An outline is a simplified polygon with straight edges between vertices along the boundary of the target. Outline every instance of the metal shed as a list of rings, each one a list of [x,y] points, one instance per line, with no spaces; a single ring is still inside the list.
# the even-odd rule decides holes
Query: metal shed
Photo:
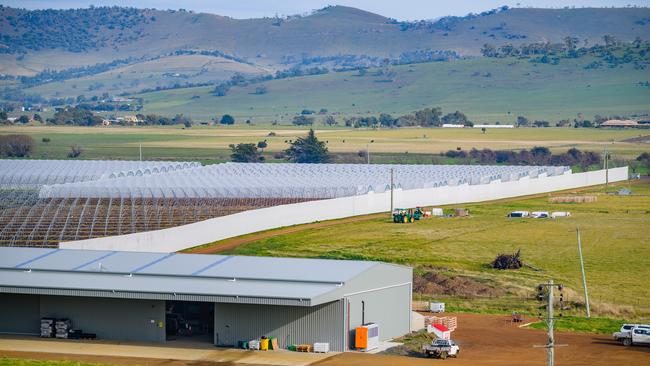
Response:
[[[410,331],[412,268],[379,262],[336,260],[208,255],[27,248],[0,248],[0,332],[37,334],[40,317],[69,317],[75,326],[97,334],[98,338],[162,342],[167,339],[167,320],[170,306],[205,304],[210,308],[210,324],[205,324],[212,342],[220,346],[236,345],[238,341],[268,336],[276,337],[281,347],[299,343],[329,342],[333,351],[349,350],[353,329],[360,324],[373,322],[380,325],[380,339],[385,340],[400,336]]]

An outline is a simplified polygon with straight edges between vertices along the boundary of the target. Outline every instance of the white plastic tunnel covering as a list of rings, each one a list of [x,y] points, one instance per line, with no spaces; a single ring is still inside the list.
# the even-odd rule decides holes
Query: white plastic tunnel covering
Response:
[[[166,172],[179,170],[191,168],[200,167],[202,163],[196,162],[185,162],[179,163],[171,162],[167,162],[166,164],[154,166],[148,166],[144,168],[139,168],[134,170],[130,170],[114,172],[108,173],[101,176],[101,178],[109,178],[109,179],[125,177],[130,176],[141,176],[155,174],[166,173]]]
[[[199,198],[301,198],[309,199],[331,198],[360,195],[372,192],[380,193],[390,189],[390,172],[392,168],[395,188],[404,190],[468,184],[485,184],[504,176],[515,178],[536,174],[541,170],[552,175],[566,170],[562,169],[526,166],[396,165],[326,164],[273,164],[251,163],[227,163],[205,166],[178,166],[159,166],[161,174],[124,174],[115,178],[46,186],[41,191],[40,197],[124,197]]]
[[[96,180],[112,176],[117,177],[118,174],[129,175],[138,175],[137,171],[142,173],[138,174],[143,176],[147,170],[152,171],[156,169],[184,169],[202,166],[197,162],[146,161],[92,160],[41,160],[19,159],[0,159],[0,188],[36,188],[46,185],[75,183]]]

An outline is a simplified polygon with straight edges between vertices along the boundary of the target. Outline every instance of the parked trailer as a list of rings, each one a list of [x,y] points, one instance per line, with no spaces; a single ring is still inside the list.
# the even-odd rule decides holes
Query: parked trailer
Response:
[[[429,311],[435,313],[440,313],[445,312],[445,303],[443,302],[430,302],[429,305]]]
[[[570,217],[571,215],[571,213],[569,212],[552,212],[551,214],[551,218],[564,217]]]

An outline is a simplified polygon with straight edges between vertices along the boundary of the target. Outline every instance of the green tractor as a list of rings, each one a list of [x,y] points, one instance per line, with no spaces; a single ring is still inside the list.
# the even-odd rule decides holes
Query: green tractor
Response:
[[[420,219],[424,214],[423,210],[419,207],[408,209],[402,209],[398,208],[393,211],[393,219],[394,223],[411,223],[415,221]]]

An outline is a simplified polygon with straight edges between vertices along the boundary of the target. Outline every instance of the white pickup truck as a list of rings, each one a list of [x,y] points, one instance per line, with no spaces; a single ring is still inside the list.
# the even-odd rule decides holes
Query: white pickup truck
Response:
[[[460,352],[459,346],[452,340],[444,339],[434,339],[430,345],[426,345],[421,348],[425,357],[433,357],[442,359],[446,359],[448,357],[452,357],[457,358]]]
[[[642,324],[624,324],[621,328],[619,332],[613,333],[613,338],[621,343],[625,346],[638,345],[650,345],[650,325]]]

